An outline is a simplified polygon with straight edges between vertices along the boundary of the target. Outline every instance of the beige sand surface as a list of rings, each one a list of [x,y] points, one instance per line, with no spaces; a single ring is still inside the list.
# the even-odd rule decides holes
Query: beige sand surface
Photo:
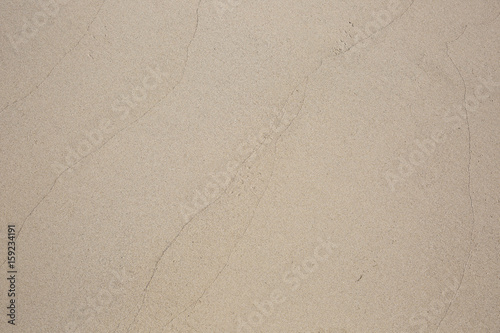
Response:
[[[1,309],[0,332],[156,332],[413,333],[500,332],[500,3],[496,0],[140,0],[55,0],[25,1],[3,0],[0,4],[0,189]]]

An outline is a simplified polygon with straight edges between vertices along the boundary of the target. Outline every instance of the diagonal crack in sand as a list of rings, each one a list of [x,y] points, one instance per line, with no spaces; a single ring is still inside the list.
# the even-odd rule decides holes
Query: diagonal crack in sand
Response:
[[[81,43],[83,39],[88,33],[92,24],[98,16],[105,3],[108,0],[104,0],[98,10],[96,14],[87,27],[85,32],[80,38],[61,58],[52,68],[46,76],[29,92],[23,96],[10,103],[8,103],[5,107],[0,110],[0,114],[10,106],[12,106],[18,103],[32,95],[51,75],[55,68],[59,66],[66,57],[69,54]]]
[[[198,27],[199,20],[198,15],[198,11],[202,0],[199,0],[198,5],[196,12],[197,17],[195,29],[192,37],[187,47],[186,56],[180,78],[170,91],[156,103],[152,106],[144,113],[139,117],[117,132],[109,138],[103,142],[101,146],[87,155],[78,160],[73,166],[77,166],[81,161],[91,156],[100,150],[111,140],[116,136],[136,123],[145,116],[151,112],[154,107],[155,107],[170,95],[182,81],[184,76],[188,61],[189,57],[189,49],[195,37]],[[32,214],[45,198],[51,193],[60,177],[67,172],[73,168],[69,167],[58,175],[47,192],[30,212],[23,222],[20,228],[18,233],[18,237],[20,236],[22,228]]]
[[[275,156],[272,167],[272,170],[265,188],[257,203],[250,220],[247,224],[241,236],[237,240],[234,245],[227,257],[226,261],[213,280],[203,291],[201,295],[193,302],[189,305],[182,311],[178,313],[175,317],[168,322],[165,326],[168,326],[170,323],[189,309],[195,307],[197,303],[201,300],[206,293],[215,283],[228,265],[232,255],[235,251],[241,240],[245,235],[247,231],[252,224],[255,217],[256,212],[263,198],[267,192],[275,171],[277,156],[276,151],[277,147],[277,143],[284,133],[291,125],[298,116],[302,110],[305,102],[306,96],[306,90],[302,99],[301,105],[297,114],[289,125],[282,132],[275,140],[274,145],[274,154]]]

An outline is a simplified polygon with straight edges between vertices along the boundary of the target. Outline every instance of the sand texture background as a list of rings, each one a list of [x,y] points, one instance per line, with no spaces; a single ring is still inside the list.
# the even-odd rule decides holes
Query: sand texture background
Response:
[[[127,332],[416,333],[500,333],[500,3],[496,0],[140,0],[55,0],[25,1],[3,0],[0,4],[0,197],[1,309],[0,332]],[[15,225],[15,296],[9,296],[8,225]],[[15,325],[9,322],[9,300],[15,299]]]

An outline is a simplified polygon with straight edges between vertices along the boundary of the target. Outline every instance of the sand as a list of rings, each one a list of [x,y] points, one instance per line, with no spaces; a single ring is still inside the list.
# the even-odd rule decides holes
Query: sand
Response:
[[[500,4],[493,0],[264,1],[260,0],[71,1],[67,0],[7,1],[0,3],[0,125],[0,209],[2,257],[0,299],[3,310],[0,332],[244,332],[329,333],[500,332],[500,66]]]

